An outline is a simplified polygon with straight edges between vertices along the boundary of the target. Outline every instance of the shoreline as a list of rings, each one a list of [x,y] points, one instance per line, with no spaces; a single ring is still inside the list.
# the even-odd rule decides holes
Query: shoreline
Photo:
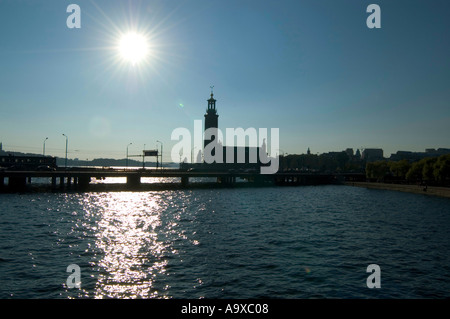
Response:
[[[450,188],[446,187],[442,187],[430,186],[427,187],[426,191],[424,191],[423,186],[415,185],[393,184],[384,183],[366,182],[345,182],[344,184],[348,186],[363,187],[373,189],[377,189],[399,191],[427,195],[443,197],[450,198]]]

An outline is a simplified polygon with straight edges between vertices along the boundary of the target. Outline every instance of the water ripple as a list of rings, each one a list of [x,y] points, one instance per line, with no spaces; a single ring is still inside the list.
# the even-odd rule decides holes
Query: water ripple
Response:
[[[448,298],[450,289],[450,227],[449,200],[403,193],[337,186],[259,188],[251,189],[201,189],[181,191],[46,194],[1,194],[0,231],[0,298],[387,298]],[[373,263],[379,264],[382,270],[382,289],[368,289],[366,267]],[[82,280],[81,290],[66,287],[66,267],[71,264],[80,265]]]

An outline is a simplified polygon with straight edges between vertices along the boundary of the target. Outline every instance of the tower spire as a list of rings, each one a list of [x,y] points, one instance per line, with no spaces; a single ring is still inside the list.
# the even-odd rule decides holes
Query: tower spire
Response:
[[[211,90],[211,97],[207,100],[208,104],[208,107],[206,111],[205,118],[205,132],[209,129],[213,129],[215,132],[212,138],[210,139],[205,139],[204,142],[204,147],[211,142],[216,139],[217,135],[218,123],[218,116],[216,108],[216,101],[213,96],[213,90],[214,86],[210,86]]]
[[[210,99],[206,100],[208,101],[208,104],[207,113],[216,113],[216,107],[215,105],[216,101],[213,97],[213,90],[214,86],[210,86],[211,92]]]

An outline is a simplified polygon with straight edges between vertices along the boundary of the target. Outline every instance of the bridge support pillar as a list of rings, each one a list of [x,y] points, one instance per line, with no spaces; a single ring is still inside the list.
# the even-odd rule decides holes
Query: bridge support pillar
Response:
[[[61,176],[60,179],[59,185],[62,190],[64,187],[64,177]]]
[[[189,177],[185,176],[183,177],[181,177],[181,185],[184,187],[188,186],[189,182]]]
[[[128,175],[127,178],[127,186],[130,187],[136,187],[140,186],[141,182],[140,177],[139,175]]]
[[[9,181],[8,186],[13,189],[22,189],[26,187],[27,178],[25,177],[9,177]]]
[[[52,188],[53,190],[56,189],[57,179],[54,175],[51,179]]]
[[[78,189],[87,189],[91,180],[92,179],[88,176],[80,176],[78,177],[77,178],[77,182],[76,184]]]
[[[52,189],[56,189],[57,181],[57,177],[53,176],[52,179]]]

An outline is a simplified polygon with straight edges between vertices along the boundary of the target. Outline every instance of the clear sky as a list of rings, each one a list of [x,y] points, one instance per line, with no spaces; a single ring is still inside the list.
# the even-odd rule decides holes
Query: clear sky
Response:
[[[398,150],[422,151],[426,148],[450,147],[450,2],[446,0],[419,1],[409,0],[277,0],[144,0],[140,1],[32,0],[0,0],[0,139],[5,150],[40,153],[45,137],[47,154],[64,157],[65,133],[69,139],[69,158],[91,159],[100,157],[125,158],[127,144],[131,153],[141,153],[145,143],[147,149],[156,148],[158,139],[164,143],[165,161],[170,160],[171,132],[178,127],[193,129],[193,120],[203,119],[212,84],[217,102],[220,129],[231,127],[280,128],[280,151],[291,154],[304,154],[309,146],[313,153],[375,147],[383,148],[386,157]],[[147,37],[150,53],[145,61],[134,65],[120,58],[117,48],[120,36],[133,30]],[[68,29],[66,7],[73,2],[81,7],[81,29]],[[381,29],[368,29],[366,8],[373,2],[381,7]]]

